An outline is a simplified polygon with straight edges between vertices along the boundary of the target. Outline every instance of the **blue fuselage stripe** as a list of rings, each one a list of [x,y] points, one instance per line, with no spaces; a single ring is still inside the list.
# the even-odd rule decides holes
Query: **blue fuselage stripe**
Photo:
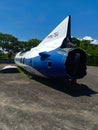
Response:
[[[64,78],[68,77],[68,76],[65,69],[65,64],[67,56],[63,54],[59,54],[57,51],[58,50],[53,51],[49,52],[50,57],[49,55],[49,57],[40,56],[40,55],[36,57],[28,59],[23,58],[25,59],[18,58],[20,59],[15,59],[16,64],[17,63],[21,63],[21,65],[25,65],[29,66],[33,68],[39,72],[43,75],[47,76],[45,77],[54,78]]]

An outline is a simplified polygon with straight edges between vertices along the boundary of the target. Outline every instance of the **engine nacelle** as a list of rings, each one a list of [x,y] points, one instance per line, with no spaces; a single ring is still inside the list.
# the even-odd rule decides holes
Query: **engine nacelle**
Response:
[[[86,74],[86,65],[87,57],[85,52],[81,49],[71,49],[73,50],[69,51],[68,56],[66,60],[65,65],[66,72],[70,75],[72,79],[79,79],[85,76]]]

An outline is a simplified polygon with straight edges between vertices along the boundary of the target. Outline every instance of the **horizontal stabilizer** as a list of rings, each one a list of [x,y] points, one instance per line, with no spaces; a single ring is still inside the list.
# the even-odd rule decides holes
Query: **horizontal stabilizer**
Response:
[[[6,66],[0,70],[0,73],[15,73],[19,72],[18,67],[16,66],[8,65]]]

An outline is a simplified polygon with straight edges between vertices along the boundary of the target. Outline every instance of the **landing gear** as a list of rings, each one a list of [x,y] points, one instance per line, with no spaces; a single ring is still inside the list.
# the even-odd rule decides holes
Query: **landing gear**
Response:
[[[77,80],[75,79],[71,79],[67,80],[67,88],[73,90],[75,90],[77,86]]]
[[[69,82],[71,86],[75,86],[77,82],[77,80],[75,79],[70,79]]]

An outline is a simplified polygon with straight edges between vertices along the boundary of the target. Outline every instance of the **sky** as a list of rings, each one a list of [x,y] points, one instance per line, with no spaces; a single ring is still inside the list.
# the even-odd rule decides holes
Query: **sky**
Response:
[[[27,41],[33,38],[38,38],[36,39],[42,40],[60,23],[63,19],[69,15],[71,15],[71,33],[74,37],[82,39],[83,37],[87,37],[87,36],[97,41],[98,39],[98,0],[0,0],[0,32],[3,33],[10,34],[18,38],[18,40],[25,41]]]

